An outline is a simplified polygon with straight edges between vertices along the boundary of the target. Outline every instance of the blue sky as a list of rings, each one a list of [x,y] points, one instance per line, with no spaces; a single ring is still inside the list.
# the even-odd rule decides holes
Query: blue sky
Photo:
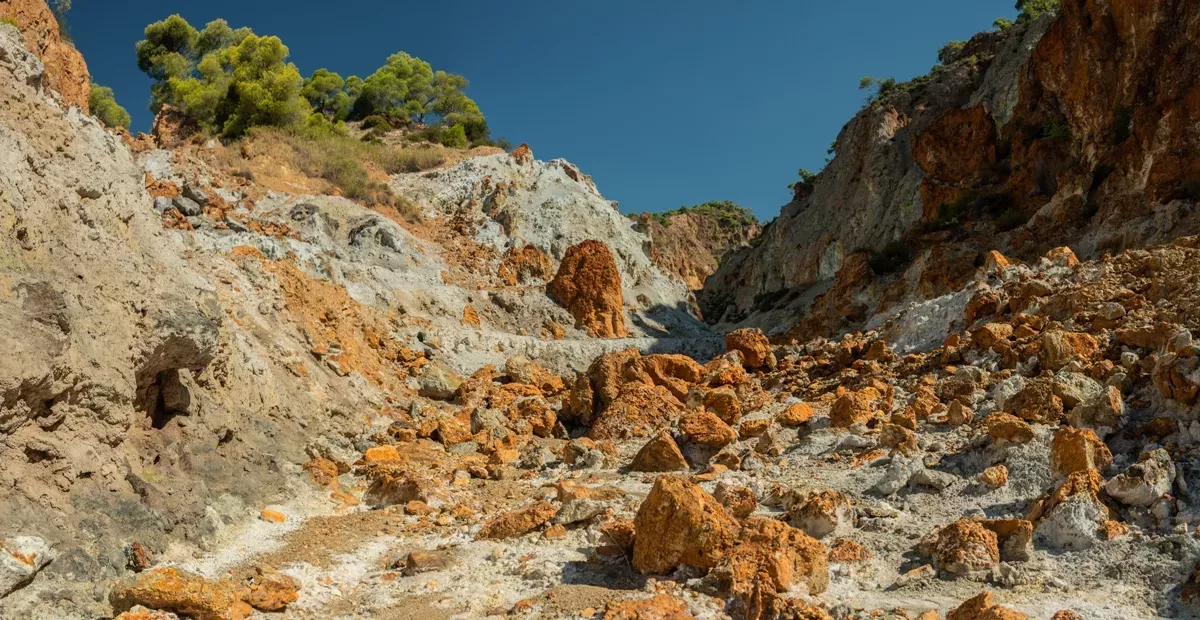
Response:
[[[997,16],[1014,16],[1013,0],[863,0],[829,1],[611,0],[587,3],[536,0],[414,3],[355,0],[203,0],[77,0],[69,17],[72,31],[96,82],[114,88],[119,101],[133,114],[135,131],[149,128],[148,79],[136,69],[134,47],[145,25],[177,11],[198,27],[219,16],[261,34],[280,35],[303,75],[323,66],[343,74],[369,75],[392,53],[401,49],[470,80],[469,94],[480,104],[495,135],[530,144],[539,159],[568,158],[594,177],[601,191],[628,212],[657,211],[712,200],[732,200],[753,209],[762,220],[774,217],[790,195],[786,188],[801,167],[820,169],[829,144],[864,101],[857,82],[865,75],[906,79],[929,71],[942,44],[988,28]]]

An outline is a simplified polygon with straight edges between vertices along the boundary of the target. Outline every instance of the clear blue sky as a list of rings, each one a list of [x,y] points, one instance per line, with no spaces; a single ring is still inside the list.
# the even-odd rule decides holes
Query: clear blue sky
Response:
[[[536,0],[414,3],[358,0],[121,0],[77,0],[69,16],[73,34],[97,83],[113,87],[120,102],[133,114],[135,131],[149,128],[148,79],[137,70],[134,49],[145,25],[178,11],[198,28],[217,16],[261,34],[280,35],[303,75],[321,67],[366,77],[393,52],[405,50],[444,70],[465,75],[471,83],[468,93],[480,104],[495,135],[530,144],[539,159],[567,158],[593,176],[602,192],[628,212],[655,211],[726,198],[752,208],[763,220],[773,218],[790,195],[786,189],[800,167],[820,169],[828,145],[863,102],[857,83],[864,74],[905,79],[928,72],[942,44],[988,28],[997,16],[1014,16],[1013,0],[789,0],[734,2],[718,0],[615,0],[587,3]]]

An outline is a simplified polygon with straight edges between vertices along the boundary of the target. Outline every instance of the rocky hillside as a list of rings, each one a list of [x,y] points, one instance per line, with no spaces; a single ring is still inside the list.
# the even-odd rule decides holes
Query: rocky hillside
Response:
[[[1183,4],[1166,13],[1090,3],[1003,34],[980,35],[932,80],[887,94],[848,126],[836,161],[755,244],[728,256],[702,296],[725,294],[721,318],[765,322],[811,307],[785,345],[750,327],[718,336],[696,317],[686,274],[699,274],[723,246],[750,243],[752,226],[724,228],[698,253],[683,252],[682,234],[712,226],[696,214],[633,226],[578,168],[563,160],[538,161],[529,149],[455,151],[415,172],[390,173],[364,160],[357,199],[301,163],[284,134],[264,132],[226,143],[197,134],[176,142],[167,110],[154,137],[115,134],[53,93],[45,66],[16,28],[0,23],[0,288],[0,542],[0,618],[175,620],[409,618],[798,619],[1124,619],[1200,616],[1200,345],[1200,236],[1171,236],[1189,226],[1183,198],[1126,221],[1104,213],[1149,207],[1118,185],[1120,165],[1091,191],[1101,203],[1088,226],[1037,224],[1058,212],[1061,184],[1020,231],[998,234],[999,221],[1038,203],[1023,194],[996,216],[970,194],[1017,187],[1022,156],[1009,129],[958,131],[1034,118],[1056,90],[1015,88],[1056,57],[1047,41],[1070,40],[1073,72],[1106,55],[1070,37],[1130,36],[1114,71],[1151,50],[1186,55]],[[824,201],[873,197],[859,222],[812,220],[845,238],[816,257],[783,251],[779,236],[806,213],[840,213]],[[728,278],[773,273],[789,260],[813,269],[794,286],[745,293]],[[1098,238],[1106,229],[1129,235],[1100,257],[1082,260],[1068,247],[1039,248],[1056,234]],[[1031,138],[1030,148],[1083,158],[1113,151],[1078,150],[1061,136],[1067,121]],[[973,182],[952,171],[994,158],[975,146],[986,134],[996,143],[995,165]],[[871,226],[906,245],[849,253]],[[1151,137],[1135,120],[1127,140],[1184,141],[1187,134]],[[1084,158],[1046,178],[1065,184]],[[1136,94],[1170,102],[1166,84]],[[917,210],[892,210],[902,194]],[[1177,153],[1154,151],[1151,165]]]
[[[693,292],[702,289],[708,277],[716,272],[726,254],[754,242],[763,230],[752,213],[731,203],[707,203],[696,207],[680,209],[658,214],[644,213],[635,217],[636,229],[650,237],[651,243],[649,254],[654,264],[664,271],[682,279]]]
[[[1194,146],[1192,81],[1199,64],[1192,58],[1200,16],[1194,3],[1164,0],[1133,4],[1064,0],[1060,11],[1023,26],[978,35],[930,75],[879,96],[842,129],[835,145],[836,157],[813,183],[799,186],[795,198],[765,232],[762,244],[729,258],[701,296],[701,306],[709,319],[769,326],[779,333],[798,323],[794,336],[805,337],[856,324],[910,301],[933,298],[961,287],[989,249],[1028,260],[1055,246],[1069,245],[1084,258],[1165,241],[1197,230],[1195,180],[1186,155]],[[832,288],[837,300],[821,299]]]
[[[51,92],[66,104],[81,108],[84,112],[88,112],[88,98],[91,84],[88,69],[82,56],[70,42],[63,40],[59,23],[45,0],[0,0],[0,17],[11,21],[21,32],[27,49],[35,54],[47,69],[43,78]]]

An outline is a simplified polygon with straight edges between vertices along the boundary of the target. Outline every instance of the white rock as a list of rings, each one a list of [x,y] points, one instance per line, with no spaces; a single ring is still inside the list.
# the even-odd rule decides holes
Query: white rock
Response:
[[[1136,506],[1149,506],[1165,494],[1169,493],[1176,473],[1175,467],[1168,453],[1163,449],[1159,448],[1143,454],[1137,463],[1133,464],[1121,474],[1108,481],[1104,489],[1110,496],[1127,505]]]
[[[0,545],[0,598],[4,597],[31,580],[34,575],[54,559],[53,553],[43,538],[30,536],[22,536],[4,540]]]

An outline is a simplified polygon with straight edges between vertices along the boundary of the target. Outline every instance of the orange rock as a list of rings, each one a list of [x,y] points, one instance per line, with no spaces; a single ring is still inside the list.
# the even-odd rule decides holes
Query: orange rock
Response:
[[[1070,610],[1060,610],[1051,616],[1050,620],[1085,620],[1084,617]]]
[[[83,56],[71,43],[62,37],[63,29],[45,0],[8,0],[0,5],[0,17],[10,18],[23,36],[27,49],[41,61],[45,68],[44,82],[66,105],[79,107],[85,114],[89,113],[88,100],[91,86],[89,72]]]
[[[931,551],[934,565],[941,570],[957,576],[962,576],[976,571],[992,569],[999,563],[998,537],[994,533],[971,519],[961,519],[938,530]]]
[[[632,566],[644,574],[664,574],[681,565],[689,565],[704,569],[715,567],[736,543],[739,528],[737,523],[725,510],[719,502],[696,485],[678,476],[666,475],[658,478],[637,512],[635,520],[636,534]]]
[[[1113,457],[1108,447],[1091,429],[1083,428],[1061,427],[1054,437],[1050,449],[1050,463],[1052,473],[1061,478],[1065,478],[1074,473],[1091,469],[1103,470],[1112,464]]]
[[[798,427],[808,422],[812,417],[814,413],[812,407],[805,403],[796,403],[789,406],[775,418],[782,425],[786,427]]]
[[[542,398],[524,398],[517,401],[507,409],[506,415],[512,423],[512,429],[519,434],[531,434],[544,438],[551,437],[557,424],[557,416],[553,409]]]
[[[1055,330],[1042,333],[1042,349],[1044,356],[1043,362],[1051,369],[1058,370],[1074,359],[1078,359],[1086,363],[1095,360],[1099,354],[1099,343],[1094,337],[1087,333],[1069,332]]]
[[[337,464],[330,460],[320,457],[314,457],[303,466],[309,473],[310,477],[315,484],[333,491],[339,491],[339,486],[338,476],[341,473]]]
[[[285,515],[277,511],[269,509],[263,509],[260,514],[260,519],[273,523],[284,523],[287,519]]]
[[[1041,423],[1056,424],[1061,420],[1064,410],[1062,399],[1054,393],[1054,387],[1052,382],[1040,379],[1036,379],[1031,381],[1016,394],[1008,400],[1006,406],[1016,416],[1025,421]]]
[[[465,305],[461,321],[463,326],[470,327],[475,327],[477,328],[481,326],[481,320],[476,310],[469,305]]]
[[[644,472],[660,472],[683,471],[689,468],[686,460],[672,436],[669,430],[662,430],[652,437],[639,451],[635,456],[630,467],[631,471]]]
[[[994,593],[986,591],[966,601],[947,614],[946,620],[1027,620],[1028,616],[996,604],[994,600]]]
[[[729,579],[729,591],[735,597],[744,599],[750,596],[756,581],[764,575],[776,591],[788,591],[797,586],[812,596],[825,592],[829,579],[827,552],[825,546],[800,530],[774,519],[751,518],[744,521],[739,543],[730,551],[718,570],[721,575]]]
[[[864,357],[865,360],[872,361],[889,361],[895,359],[895,354],[885,341],[878,340],[873,342]]]
[[[611,542],[619,547],[627,554],[632,554],[635,537],[635,522],[631,519],[614,519],[605,523],[601,527],[601,533]]]
[[[555,524],[546,529],[543,535],[545,539],[551,540],[564,538],[567,534],[566,528],[561,524]]]
[[[544,501],[538,501],[525,507],[499,514],[485,523],[476,536],[476,540],[500,540],[517,537],[528,533],[548,522],[557,514],[558,509],[551,503]]]
[[[243,600],[248,593],[247,589],[229,580],[210,580],[195,574],[172,567],[152,569],[120,583],[110,592],[109,599],[116,613],[127,611],[137,605],[195,617],[199,620],[242,620],[251,613],[251,607]]]
[[[505,284],[509,286],[516,286],[520,284],[530,284],[548,280],[553,272],[553,260],[544,252],[532,244],[527,244],[519,248],[515,246],[509,249],[501,261],[497,274],[498,278]]]
[[[1008,470],[1004,464],[989,467],[982,472],[979,477],[980,482],[991,488],[998,488],[1007,484],[1008,480]]]
[[[659,386],[654,387],[640,383],[629,383],[622,386],[620,394],[597,418],[589,432],[589,437],[596,439],[624,439],[647,436],[659,429],[669,426],[683,411],[682,405],[670,393],[666,388]]]
[[[704,367],[690,357],[676,354],[653,354],[638,358],[624,368],[623,375],[624,380],[634,380],[664,387],[678,400],[685,400],[692,386],[700,382],[704,377],[705,372]],[[741,416],[739,408],[737,415]]]
[[[740,419],[743,413],[741,403],[734,389],[727,387],[722,387],[706,392],[703,398],[703,404],[706,409],[714,414],[727,424],[736,424]]]
[[[1033,551],[1032,543],[1033,529],[1032,522],[1022,519],[984,519],[977,522],[982,526],[997,535],[1001,561],[1027,561],[1031,559]]]
[[[556,275],[547,288],[547,292],[554,301],[565,308],[575,317],[578,327],[587,331],[592,337],[605,338],[620,338],[628,335],[625,321],[620,272],[611,251],[604,243],[594,240],[587,240],[579,244],[568,248]]]
[[[117,615],[113,620],[178,620],[178,616],[172,613],[163,611],[151,610],[141,606],[136,606],[130,610]]]
[[[1005,443],[1027,443],[1033,439],[1034,435],[1033,429],[1029,424],[1014,416],[1006,413],[994,413],[987,416],[984,420],[984,425],[987,429],[988,434],[994,443],[1000,444]]]
[[[752,328],[745,328],[728,333],[725,338],[726,351],[739,351],[743,356],[743,363],[746,368],[755,369],[768,365],[773,358],[770,342],[760,329]]]
[[[505,367],[505,374],[515,382],[535,386],[546,396],[559,393],[565,389],[565,384],[561,377],[524,357],[515,357],[507,360]]]
[[[607,603],[603,620],[689,620],[695,617],[688,612],[688,606],[681,600],[668,594],[658,594],[652,598],[643,600],[633,601],[611,602]]]
[[[990,348],[999,343],[1008,341],[1013,336],[1013,326],[1003,323],[990,323],[972,332],[972,341],[977,347],[985,349]]]
[[[1079,264],[1079,260],[1074,253],[1069,247],[1063,246],[1050,250],[1044,257],[1054,265],[1064,267],[1072,267]]]
[[[884,448],[892,448],[904,455],[914,455],[919,451],[918,440],[916,433],[909,429],[899,425],[890,423],[884,423],[880,427],[879,445]]]
[[[268,612],[277,612],[285,610],[289,604],[294,603],[299,597],[300,584],[296,579],[273,570],[260,567],[255,567],[248,583],[249,590],[245,597],[245,601],[257,610]]]
[[[1167,353],[1160,358],[1154,366],[1152,372],[1152,380],[1154,385],[1163,397],[1177,401],[1186,405],[1192,405],[1200,395],[1200,357],[1193,355],[1185,357],[1175,353]]]
[[[759,437],[768,432],[774,421],[766,417],[754,420],[746,420],[741,423],[738,429],[738,436],[743,439]]]
[[[947,416],[947,422],[952,426],[960,426],[970,424],[974,418],[974,413],[971,408],[963,404],[957,400],[953,400],[948,407]]]
[[[864,547],[860,544],[850,539],[842,539],[830,550],[828,558],[829,562],[836,563],[847,563],[864,561],[872,557],[871,553]]]
[[[692,444],[715,448],[721,448],[737,440],[737,434],[731,427],[714,414],[704,410],[699,410],[683,416],[679,422],[679,430],[684,444]]]
[[[749,517],[757,507],[757,499],[753,491],[745,487],[723,483],[719,483],[714,491],[714,496],[735,518],[742,519]]]
[[[867,390],[855,392],[849,392],[838,399],[830,410],[831,426],[839,428],[848,428],[857,423],[864,423],[874,417],[876,401]]]
[[[801,501],[789,508],[784,519],[791,525],[803,531],[810,536],[820,539],[831,534],[842,532],[853,527],[853,515],[849,499],[843,494],[831,490],[810,493]]]

